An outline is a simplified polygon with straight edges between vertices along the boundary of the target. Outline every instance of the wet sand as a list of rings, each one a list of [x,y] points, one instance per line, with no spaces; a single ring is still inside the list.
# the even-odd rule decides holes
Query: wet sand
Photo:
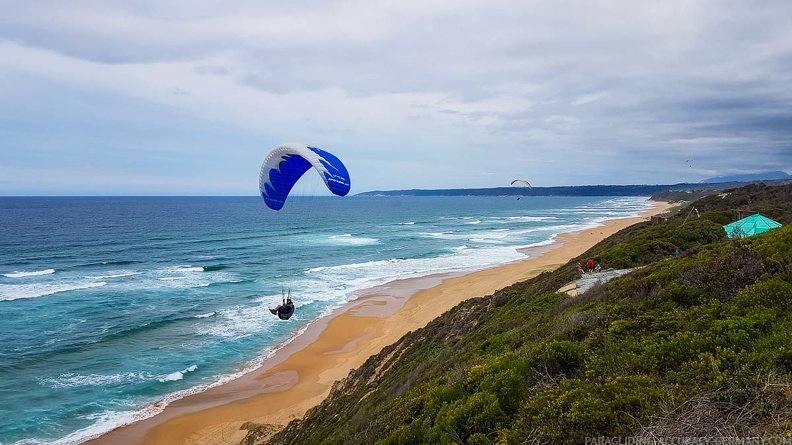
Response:
[[[171,445],[238,444],[248,431],[240,428],[246,423],[283,425],[304,415],[307,410],[321,402],[328,394],[334,382],[347,376],[349,371],[362,365],[365,360],[409,332],[420,328],[465,299],[489,295],[502,288],[557,268],[617,231],[669,209],[671,204],[655,201],[655,207],[638,217],[610,220],[602,226],[578,232],[559,235],[553,245],[526,250],[527,259],[488,269],[465,274],[440,274],[414,279],[399,280],[368,290],[329,317],[313,324],[299,337],[282,348],[259,369],[231,382],[173,402],[158,415],[115,430],[89,442],[90,445],[122,444]]]

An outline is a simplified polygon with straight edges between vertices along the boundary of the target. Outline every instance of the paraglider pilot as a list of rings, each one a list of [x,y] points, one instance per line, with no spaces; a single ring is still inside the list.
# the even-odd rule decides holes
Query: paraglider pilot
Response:
[[[289,290],[288,296],[283,297],[283,303],[275,307],[277,308],[271,308],[269,309],[272,314],[277,316],[283,320],[287,320],[291,317],[294,312],[295,307],[292,301]]]

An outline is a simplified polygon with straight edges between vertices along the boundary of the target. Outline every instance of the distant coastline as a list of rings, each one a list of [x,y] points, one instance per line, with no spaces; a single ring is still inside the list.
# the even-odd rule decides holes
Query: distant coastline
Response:
[[[761,182],[769,185],[782,184],[792,182],[790,179],[774,179],[776,180],[719,182],[715,183],[684,183],[660,185],[595,185],[573,186],[529,187],[462,188],[446,189],[377,190],[359,193],[354,196],[653,196],[668,192],[675,192],[714,191],[740,187],[752,182]]]

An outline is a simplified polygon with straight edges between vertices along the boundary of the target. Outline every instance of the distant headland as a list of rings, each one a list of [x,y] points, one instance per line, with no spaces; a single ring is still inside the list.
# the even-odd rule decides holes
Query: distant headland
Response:
[[[777,185],[792,182],[792,176],[782,179],[769,179],[744,181],[710,182],[706,180],[700,183],[684,183],[660,185],[600,185],[533,187],[456,188],[450,189],[419,189],[397,190],[378,190],[359,193],[355,196],[654,196],[658,194],[669,192],[686,192],[690,193],[737,188],[751,183],[760,182],[770,185]]]

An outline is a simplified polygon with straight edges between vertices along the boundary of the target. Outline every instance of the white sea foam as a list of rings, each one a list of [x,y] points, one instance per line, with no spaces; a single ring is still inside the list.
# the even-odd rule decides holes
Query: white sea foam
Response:
[[[404,222],[398,224],[400,225],[414,225],[417,223],[413,221],[408,221],[410,222]]]
[[[213,312],[202,314],[196,315],[193,317],[199,319],[212,317],[216,315],[217,315],[217,311],[213,311]]]
[[[342,283],[358,288],[373,287],[396,279],[422,276],[441,272],[473,270],[526,258],[523,254],[517,251],[518,246],[498,246],[474,248],[469,248],[465,245],[452,248],[451,253],[429,258],[411,258],[394,261],[393,259],[313,268],[309,269],[307,273],[315,276],[317,281],[324,283],[329,287]]]
[[[519,221],[534,222],[546,221],[551,220],[555,220],[558,218],[555,216],[526,216],[514,216],[503,218],[509,222]]]
[[[357,245],[367,245],[376,243],[379,241],[377,238],[361,237],[356,237],[351,234],[343,234],[341,235],[334,235],[329,237],[329,240],[342,244]]]
[[[208,281],[193,278],[193,277],[184,276],[182,277],[166,277],[158,278],[162,285],[171,288],[179,289],[194,288],[208,287],[213,283]]]
[[[557,238],[557,234],[552,234],[548,239],[534,243],[533,243],[523,247],[527,248],[530,247],[534,247],[550,245],[556,242]]]
[[[481,244],[504,244],[504,241],[497,239],[493,238],[479,237],[470,237],[472,238],[468,238],[468,241]]]
[[[204,272],[204,268],[200,266],[182,265],[184,266],[169,266],[163,269],[164,271],[174,273]]]
[[[430,237],[435,238],[451,239],[456,238],[460,238],[459,236],[455,236],[453,231],[441,231],[439,232],[418,232],[417,235]]]
[[[238,282],[240,278],[231,272],[223,271],[214,271],[204,272],[204,268],[199,266],[169,266],[150,271],[144,275],[144,279],[135,281],[134,288],[139,289],[156,289],[164,286],[170,288],[194,288],[207,287],[213,284],[219,283]]]
[[[577,224],[560,224],[556,225],[550,225],[519,229],[514,229],[509,231],[509,236],[514,239],[519,240],[523,239],[524,236],[529,234],[544,233],[555,234],[553,233],[573,232],[581,229],[584,226]]]
[[[27,439],[16,442],[12,445],[74,445],[83,443],[89,440],[94,439],[116,428],[134,423],[151,417],[161,412],[168,403],[162,402],[157,404],[153,404],[143,409],[136,411],[105,411],[81,417],[94,422],[89,426],[69,434],[62,438],[52,441],[37,439]]]
[[[85,276],[85,278],[94,279],[106,279],[121,278],[133,276],[142,274],[142,272],[130,271],[108,271],[108,275],[89,276]]]
[[[4,274],[2,275],[8,278],[22,278],[26,277],[46,275],[53,274],[55,271],[55,269],[52,268],[48,269],[28,272],[22,271],[17,271],[10,273]]]
[[[0,284],[0,301],[8,301],[29,298],[35,298],[65,292],[104,286],[108,283],[101,281],[97,282],[92,281],[88,282],[60,283],[37,283],[10,285]]]
[[[276,295],[258,298],[257,304],[250,306],[240,306],[229,308],[217,313],[217,321],[212,323],[196,323],[193,328],[196,334],[228,339],[237,339],[263,332],[268,332],[277,320],[269,311],[268,306],[273,307],[281,301],[280,295]],[[294,302],[297,308],[307,303],[305,300],[298,300]]]
[[[64,388],[88,386],[101,386],[116,385],[123,382],[142,381],[149,380],[153,377],[147,373],[131,372],[126,373],[114,374],[105,375],[101,374],[90,374],[66,373],[54,378],[43,379],[40,383],[56,388]]]
[[[186,373],[195,371],[197,369],[197,365],[192,365],[182,370],[174,372],[162,377],[158,379],[161,382],[165,382],[182,380]]]
[[[485,243],[504,243],[509,238],[510,234],[506,231],[492,230],[494,231],[478,232],[474,236],[467,239],[472,242]]]
[[[194,288],[207,287],[213,284],[220,283],[229,283],[237,281],[232,274],[222,273],[216,273],[209,275],[184,275],[160,277],[156,278],[158,285],[152,287],[158,288],[163,286],[171,288]]]
[[[498,229],[469,231],[465,232],[461,231],[455,232],[450,231],[436,232],[420,232],[416,235],[433,238],[452,240],[471,241],[483,243],[490,243],[499,240],[502,242],[508,239],[513,240],[513,244],[520,244],[519,236],[529,233],[544,230],[549,230],[549,228],[535,228],[515,230],[508,228],[502,228]]]

